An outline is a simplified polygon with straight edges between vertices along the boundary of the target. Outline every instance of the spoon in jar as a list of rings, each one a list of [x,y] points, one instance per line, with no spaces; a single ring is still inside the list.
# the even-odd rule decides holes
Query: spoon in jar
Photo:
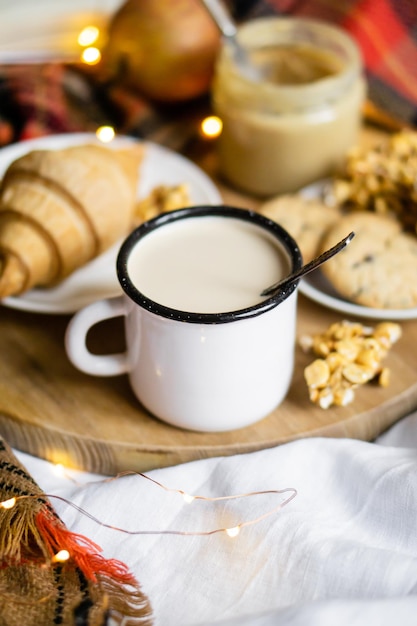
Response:
[[[279,291],[283,290],[291,284],[317,268],[342,250],[351,242],[356,233],[352,232],[335,245],[315,258],[311,261],[303,266],[298,270],[280,280],[271,286],[262,291],[261,296],[270,296],[274,295]]]
[[[220,0],[201,0],[222,34],[227,44],[229,44],[233,52],[233,57],[236,64],[244,76],[250,80],[258,82],[264,80],[265,74],[261,66],[255,65],[250,59],[248,51],[237,39],[237,26],[233,21],[226,8]]]

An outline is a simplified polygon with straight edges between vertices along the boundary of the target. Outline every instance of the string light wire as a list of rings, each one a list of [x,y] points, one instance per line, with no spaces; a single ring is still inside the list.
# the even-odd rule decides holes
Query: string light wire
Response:
[[[277,512],[297,496],[297,490],[291,487],[277,490],[254,491],[240,494],[210,497],[199,495],[191,495],[182,490],[168,487],[147,475],[140,472],[130,471],[123,471],[112,477],[97,481],[92,481],[77,484],[83,487],[93,484],[102,484],[111,482],[130,475],[136,475],[151,482],[166,492],[175,493],[182,496],[185,502],[190,503],[196,500],[210,502],[228,501],[265,495],[279,495],[288,494],[288,496],[276,506],[262,514],[250,520],[244,520],[231,527],[220,527],[205,531],[159,530],[130,530],[106,523],[68,499],[56,494],[43,494],[45,498],[58,500],[68,505],[98,525],[105,528],[130,535],[168,535],[191,536],[208,536],[220,533],[225,533],[231,537],[236,537],[242,528],[256,524]],[[40,497],[37,495],[25,494],[0,502],[0,508],[9,509],[13,507],[21,500]]]

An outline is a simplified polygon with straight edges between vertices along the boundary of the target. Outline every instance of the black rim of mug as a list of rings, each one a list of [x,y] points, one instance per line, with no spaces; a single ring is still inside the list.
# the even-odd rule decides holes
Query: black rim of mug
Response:
[[[302,264],[302,255],[296,242],[285,229],[275,222],[259,213],[250,210],[224,205],[208,205],[206,206],[192,206],[161,214],[137,227],[124,241],[118,253],[116,268],[119,282],[126,295],[134,302],[144,309],[164,318],[190,323],[213,324],[232,322],[257,316],[275,307],[289,297],[296,289],[299,281],[294,282],[287,288],[251,307],[234,311],[218,313],[205,313],[187,312],[171,308],[158,303],[141,293],[130,280],[127,270],[127,265],[131,250],[139,240],[165,224],[179,220],[207,216],[219,216],[227,218],[236,218],[253,223],[263,228],[278,239],[285,249],[289,256],[292,270],[298,270]]]

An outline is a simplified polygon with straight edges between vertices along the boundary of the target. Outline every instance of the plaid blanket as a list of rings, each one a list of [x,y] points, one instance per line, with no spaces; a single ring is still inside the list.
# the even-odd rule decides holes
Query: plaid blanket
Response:
[[[121,133],[151,139],[179,150],[187,142],[193,130],[189,114],[198,117],[198,111],[209,106],[208,99],[174,108],[163,109],[120,85],[103,86],[95,83],[93,73],[82,73],[78,68],[57,64],[50,65],[8,66],[0,67],[0,145],[24,139],[55,133],[95,130],[99,124],[110,123]],[[281,15],[312,17],[338,24],[355,38],[362,51],[368,82],[368,97],[374,105],[402,123],[410,125],[417,123],[417,3],[413,0],[315,0],[228,0],[229,7],[237,21],[276,14]]]
[[[248,0],[236,3],[235,17],[240,20],[276,14],[316,18],[337,24],[349,32],[358,43],[363,56],[369,85],[369,98],[375,105],[408,124],[417,124],[417,2],[413,0]]]

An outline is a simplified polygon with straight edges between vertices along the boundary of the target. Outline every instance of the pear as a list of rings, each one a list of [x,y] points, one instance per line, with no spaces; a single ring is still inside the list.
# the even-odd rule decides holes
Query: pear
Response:
[[[220,34],[210,15],[199,0],[128,0],[115,14],[109,26],[107,43],[103,47],[99,77],[104,81],[116,81],[134,88],[152,100],[164,102],[176,102],[189,100],[201,96],[210,89],[215,60],[220,43]]]

